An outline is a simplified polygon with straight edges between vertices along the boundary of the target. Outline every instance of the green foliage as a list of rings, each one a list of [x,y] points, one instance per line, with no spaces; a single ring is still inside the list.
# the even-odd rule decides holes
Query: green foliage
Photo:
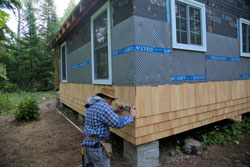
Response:
[[[52,41],[55,36],[59,26],[58,21],[58,19],[56,13],[56,8],[53,0],[42,0],[40,7],[40,17],[41,23],[40,27],[42,27],[40,33],[42,37],[45,40],[45,44],[47,48],[47,44]]]
[[[0,9],[4,8],[9,9],[14,11],[15,8],[19,8],[21,12],[20,19],[20,28],[17,35],[15,34],[4,24],[2,30],[0,27],[0,62],[6,65],[5,68],[0,64],[0,87],[3,87],[2,80],[8,78],[10,83],[15,85],[7,85],[8,91],[11,86],[17,85],[21,89],[29,91],[34,89],[46,91],[54,89],[54,60],[53,51],[46,51],[48,45],[54,37],[58,29],[58,21],[54,4],[54,0],[43,0],[38,2],[37,0],[24,0],[22,7],[19,0],[0,1]],[[38,10],[38,5],[41,5]]]
[[[2,83],[1,81],[0,87],[1,91],[5,93],[12,93],[17,91],[18,89],[18,88],[17,84],[14,84],[7,81],[3,81]]]
[[[3,78],[1,79],[8,80],[7,76],[6,67],[4,64],[0,63],[0,79]],[[0,28],[1,28],[1,27],[0,26]]]
[[[169,153],[170,156],[175,156],[176,154],[176,152],[174,151],[172,151],[170,152]]]
[[[13,112],[14,115],[16,120],[19,122],[24,121],[30,121],[36,119],[38,119],[40,116],[38,104],[35,99],[32,96],[28,98],[24,98],[19,104],[15,112]]]
[[[72,110],[72,109],[67,108],[63,111],[68,115],[73,115],[74,114]]]
[[[181,149],[180,142],[181,141],[177,140],[176,148],[176,152],[179,153],[181,152]]]
[[[201,140],[205,149],[207,149],[207,147],[208,145],[225,144],[225,142],[232,141],[237,144],[239,144],[239,140],[243,135],[244,134],[250,134],[250,118],[245,116],[241,122],[231,122],[225,125],[221,126],[212,126],[214,127],[210,130],[201,134],[200,140]],[[200,131],[199,134],[201,133]]]
[[[1,9],[6,8],[4,9],[9,9],[13,10],[18,7],[22,7],[21,6],[20,0],[1,0],[0,3],[0,7]]]
[[[10,93],[6,93],[0,92],[0,113],[10,113],[16,110],[16,108],[21,101],[26,98],[28,98],[32,96],[36,102],[40,103],[46,100],[46,99],[55,98],[55,96],[56,96],[54,91],[44,92],[27,92],[19,90],[16,92]]]
[[[175,149],[168,152],[170,156],[174,156],[179,153],[181,152],[185,153],[189,153],[188,152],[187,148],[185,148],[183,140],[178,140],[180,139],[193,138],[203,143],[203,151],[207,150],[208,146],[211,145],[223,145],[227,143],[228,142],[232,142],[238,145],[240,144],[240,140],[244,135],[248,135],[249,138],[250,136],[250,118],[249,114],[245,114],[247,115],[243,115],[243,118],[241,122],[235,122],[231,120],[226,120],[210,125],[205,126],[207,127],[202,127],[179,135],[174,138],[174,141],[176,141],[174,148]]]
[[[0,30],[9,18],[9,14],[8,14],[4,11],[0,10]]]
[[[182,151],[181,144],[180,140],[177,140],[176,143],[175,150],[169,152],[170,157],[171,156],[174,156]]]
[[[8,94],[4,94],[0,92],[0,113],[6,112],[10,111],[13,107],[13,105],[10,99]]]
[[[20,7],[21,5],[19,1],[20,0],[3,0],[5,1],[0,1],[0,9],[10,9],[14,11],[14,10],[16,7]],[[3,28],[4,24],[5,25],[9,18],[9,14],[2,10],[0,10],[0,29]]]
[[[20,0],[1,0],[0,3],[0,45],[1,43],[0,47],[3,43],[4,42],[2,41],[7,39],[7,34],[11,34],[13,32],[10,32],[10,31],[6,24],[7,20],[8,20],[9,14],[8,14],[4,11],[1,9],[8,9],[13,11],[13,13],[15,8],[16,10],[16,8],[21,6],[20,2],[18,1]],[[0,48],[1,50],[3,49],[1,48]]]
[[[61,17],[59,24],[60,26],[60,28],[69,16],[76,6],[76,4],[74,0],[70,0],[70,1],[67,6],[66,11],[65,9],[64,14],[62,18]]]

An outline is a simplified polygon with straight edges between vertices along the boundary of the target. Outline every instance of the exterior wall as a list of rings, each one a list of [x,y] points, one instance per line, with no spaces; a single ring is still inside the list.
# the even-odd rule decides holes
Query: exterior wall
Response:
[[[250,80],[241,80],[237,81],[210,82],[200,83],[188,83],[177,85],[161,85],[156,87],[148,86],[144,86],[136,87],[136,105],[138,112],[135,123],[136,133],[135,131],[136,143],[138,145],[176,134],[199,127],[241,114],[250,112]]]
[[[241,77],[243,73],[250,77],[250,58],[240,57],[237,19],[242,18],[250,20],[250,4],[243,0],[196,0],[206,5],[207,42],[207,52],[202,52],[173,49],[172,43],[170,11],[166,0],[130,0],[126,1],[112,0],[113,9],[112,26],[112,84],[120,101],[115,102],[127,105],[136,104],[138,111],[135,123],[120,130],[112,129],[113,132],[133,144],[138,145],[179,133],[243,113],[250,112],[250,80]],[[106,0],[98,2],[97,7],[89,13],[87,17],[78,24],[66,39],[68,46],[67,64],[68,68],[68,83],[60,83],[60,97],[62,102],[80,113],[84,115],[84,105],[88,97],[97,93],[104,86],[92,85],[91,56],[90,29],[90,17]],[[199,78],[188,80],[181,76],[205,76],[205,78]]]
[[[239,18],[244,18],[250,20],[250,4],[243,0],[216,1],[212,0],[196,0],[205,4],[206,8],[207,40],[207,52],[187,51],[172,48],[171,22],[168,18],[171,13],[168,9],[168,1],[157,0],[153,1],[149,0],[135,0],[134,3],[136,7],[134,8],[135,18],[135,45],[139,45],[156,48],[168,48],[173,50],[171,53],[143,52],[135,52],[136,62],[136,86],[150,85],[153,86],[168,84],[196,83],[212,81],[230,81],[244,79],[240,77],[243,74],[250,74],[250,58],[240,57],[239,40],[237,35],[239,30],[237,23]],[[204,79],[184,80],[176,80],[172,78],[176,76],[204,76]],[[237,61],[232,61],[228,60],[224,61],[218,60],[221,58],[225,59],[229,58]],[[217,60],[210,59],[212,55],[215,56]]]
[[[92,83],[91,52],[91,41],[90,36],[91,32],[90,27],[90,18],[107,0],[103,0],[97,3],[99,4],[76,26],[66,38],[67,48],[67,83],[75,83],[90,84]],[[133,4],[131,0],[124,2],[117,0],[111,0],[112,7],[112,11],[113,15],[112,20],[112,28],[111,32],[112,36],[112,53],[116,50],[129,46],[134,45],[134,18],[132,17],[133,13]],[[131,86],[135,85],[135,79],[134,75],[135,71],[134,60],[134,53],[128,53],[122,56],[118,55],[112,57],[112,85]]]
[[[112,0],[112,55],[112,84],[123,86],[137,86],[150,85],[152,86],[170,84],[195,83],[213,81],[228,81],[244,79],[240,77],[243,74],[250,74],[250,58],[240,57],[238,33],[238,28],[237,23],[239,18],[250,19],[250,4],[242,0],[215,1],[213,0],[196,0],[206,5],[207,42],[207,52],[196,52],[174,49],[172,49],[171,23],[170,16],[170,8],[168,11],[168,1],[156,0],[136,0],[134,1],[130,0],[126,1]],[[72,31],[66,38],[68,56],[67,54],[68,83],[75,83],[92,84],[90,28],[90,17],[107,0],[101,0],[98,4]],[[171,77],[180,76],[194,76],[205,76],[205,79],[199,80],[186,80],[176,81]],[[211,60],[208,56],[214,56],[219,59],[222,58],[236,58],[237,61],[231,61]],[[169,49],[168,53],[146,51],[153,48]],[[121,49],[122,53],[116,54]],[[134,47],[139,45],[139,48]]]
[[[250,80],[238,80],[240,81],[209,82],[203,83],[172,85],[163,85],[155,87],[150,86],[130,87],[114,86],[115,92],[115,96],[119,98],[115,103],[118,103],[126,105],[136,105],[138,112],[136,116],[135,122],[128,126],[121,129],[112,129],[110,130],[124,139],[135,145],[139,145],[153,141],[176,134],[228,118],[245,113],[250,112]],[[61,83],[60,88],[59,97],[60,101],[78,112],[84,115],[85,111],[84,105],[88,97],[99,92],[103,86],[89,84],[83,84]]]

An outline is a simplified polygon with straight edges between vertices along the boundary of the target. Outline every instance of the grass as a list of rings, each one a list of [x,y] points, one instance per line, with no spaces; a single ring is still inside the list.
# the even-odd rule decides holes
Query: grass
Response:
[[[35,100],[39,103],[40,103],[46,100],[46,99],[55,98],[56,96],[56,95],[55,91],[41,92],[33,92],[17,91],[19,92],[9,93],[4,93],[0,92],[0,113],[10,113],[14,111],[20,102],[20,101],[26,97],[34,97]]]

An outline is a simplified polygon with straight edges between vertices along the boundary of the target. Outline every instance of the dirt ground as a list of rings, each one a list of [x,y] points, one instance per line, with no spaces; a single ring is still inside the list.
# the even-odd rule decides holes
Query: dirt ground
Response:
[[[50,99],[40,105],[41,113],[40,119],[32,122],[19,124],[15,123],[13,115],[0,115],[0,167],[76,167],[81,164],[80,145],[82,141],[82,134],[66,120],[60,115],[55,110],[56,103],[55,99]],[[230,167],[250,167],[250,135],[241,140],[239,145],[232,143],[228,143],[224,146],[212,146],[201,156],[196,157],[181,154],[173,157],[168,154],[167,144],[165,145],[164,141],[160,141],[160,149],[161,153],[160,160],[160,167]],[[111,139],[113,146],[114,154],[111,160],[111,166],[116,167],[125,167],[122,157],[123,148],[122,139],[116,135],[112,135]],[[78,121],[72,119],[77,125],[83,128]]]
[[[245,136],[244,138],[240,140],[240,144],[238,145],[232,142],[226,143],[224,146],[218,145],[209,146],[207,151],[203,152],[202,156],[195,156],[183,155],[181,152],[179,155],[172,157],[168,155],[167,148],[161,148],[160,167],[250,167],[250,136]]]

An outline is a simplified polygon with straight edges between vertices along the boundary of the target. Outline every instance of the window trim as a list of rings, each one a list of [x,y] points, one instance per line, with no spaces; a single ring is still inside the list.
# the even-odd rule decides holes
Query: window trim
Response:
[[[61,82],[67,82],[67,46],[65,41],[61,46],[60,49],[61,62],[60,60],[61,64],[61,67],[60,65],[61,69]],[[66,80],[63,80],[63,72],[62,65],[63,67],[62,58],[62,49],[64,45],[65,47],[65,64],[66,68],[65,66],[66,74]]]
[[[202,44],[201,46],[189,44],[185,44],[179,43],[177,42],[176,31],[176,17],[175,10],[176,4],[175,0],[172,0],[171,1],[171,18],[172,38],[172,47],[176,49],[181,49],[185,50],[198,51],[206,52],[207,51],[207,47],[206,30],[206,13],[205,5],[199,2],[197,2],[193,0],[176,0],[177,1],[188,5],[193,6],[200,9],[201,11],[201,40]]]
[[[240,29],[240,35],[239,33],[240,37],[239,40],[240,38],[240,56],[245,57],[250,57],[250,53],[243,52],[243,40],[242,36],[243,34],[242,29],[242,25],[243,23],[248,25],[249,27],[250,25],[250,21],[242,18],[240,18],[239,21],[240,27],[239,25]]]
[[[112,71],[111,48],[111,21],[110,16],[111,18],[110,7],[110,1],[108,0],[104,5],[91,16],[91,52],[92,70],[92,83],[95,84],[100,84],[111,85],[112,83]],[[107,22],[108,34],[107,32],[108,40],[108,62],[109,78],[107,79],[95,79],[95,69],[94,52],[94,32],[93,28],[94,24],[93,23],[94,19],[100,15],[100,14],[107,9]]]

